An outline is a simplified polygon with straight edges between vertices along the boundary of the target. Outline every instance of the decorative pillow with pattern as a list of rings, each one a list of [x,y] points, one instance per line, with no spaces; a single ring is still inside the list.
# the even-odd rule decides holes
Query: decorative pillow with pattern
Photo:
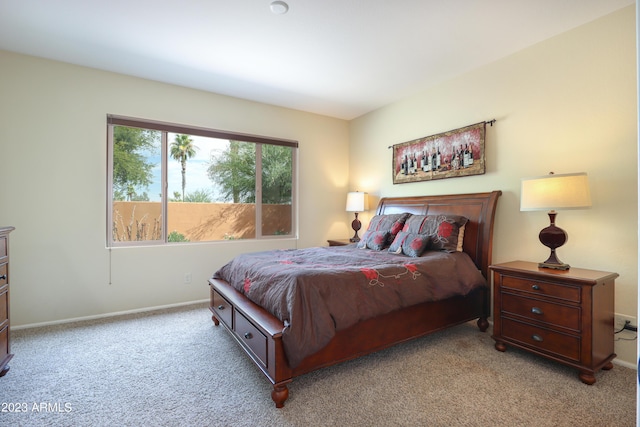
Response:
[[[390,233],[389,231],[373,231],[368,234],[366,241],[366,247],[373,250],[380,251],[386,248]]]
[[[397,254],[401,254],[402,252],[402,244],[404,240],[408,237],[409,233],[404,231],[400,231],[395,237],[388,249],[388,251]]]
[[[431,237],[429,235],[412,233],[401,231],[397,235],[393,242],[389,248],[389,251],[398,254],[404,254],[413,257],[419,257],[428,247],[431,241]]]
[[[431,237],[430,249],[435,250],[440,250],[450,252],[462,251],[462,247],[465,227],[468,221],[466,217],[455,215],[443,215],[428,215],[422,227],[422,234],[427,234]]]
[[[385,249],[394,239],[397,233],[401,231],[405,222],[412,214],[406,213],[402,213],[400,214],[393,214],[377,215],[372,218],[366,231],[356,246],[358,248],[367,248],[374,249],[370,247],[368,242],[373,234],[388,232],[385,242],[382,244],[382,248],[377,250]],[[378,245],[376,242],[376,248]]]
[[[426,221],[431,216],[427,215],[411,215],[405,222],[402,231],[415,234],[425,234]]]

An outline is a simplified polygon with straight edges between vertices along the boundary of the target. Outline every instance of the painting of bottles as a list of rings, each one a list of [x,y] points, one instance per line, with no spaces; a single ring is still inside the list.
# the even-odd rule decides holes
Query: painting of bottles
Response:
[[[486,122],[476,124],[398,144],[393,146],[393,183],[396,184],[482,174],[485,174],[485,158],[484,153]]]

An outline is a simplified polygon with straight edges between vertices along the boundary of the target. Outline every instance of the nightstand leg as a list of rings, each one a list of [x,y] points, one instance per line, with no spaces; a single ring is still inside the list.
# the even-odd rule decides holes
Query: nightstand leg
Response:
[[[605,370],[609,370],[613,369],[613,363],[609,362],[603,366],[602,369]]]
[[[594,374],[589,372],[580,372],[579,377],[582,382],[588,385],[593,385],[596,381]]]
[[[497,341],[496,340],[495,346],[496,350],[503,352],[505,352],[507,348],[505,344],[503,342]]]

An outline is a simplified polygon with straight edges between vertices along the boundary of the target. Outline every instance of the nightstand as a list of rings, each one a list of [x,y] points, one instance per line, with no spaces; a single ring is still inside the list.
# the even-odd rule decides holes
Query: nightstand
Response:
[[[348,245],[356,242],[352,242],[348,239],[335,239],[331,240],[328,240],[329,246],[343,246]]]
[[[493,337],[497,351],[506,351],[507,345],[514,346],[578,369],[580,381],[592,385],[596,380],[594,375],[599,369],[608,370],[613,368],[612,360],[616,357],[614,350],[614,281],[618,277],[617,273],[575,268],[567,270],[558,270],[539,268],[537,263],[520,261],[489,266],[493,273]]]

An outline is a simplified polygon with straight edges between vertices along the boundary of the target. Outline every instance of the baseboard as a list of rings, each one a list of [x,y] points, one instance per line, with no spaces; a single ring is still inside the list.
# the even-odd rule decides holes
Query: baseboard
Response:
[[[628,368],[636,370],[638,369],[638,365],[621,360],[620,360],[616,358],[616,359],[613,360],[612,363],[618,365]]]
[[[86,316],[53,321],[28,324],[15,326],[11,325],[11,330],[17,330],[33,328],[47,326],[63,324],[83,321],[100,319],[132,314],[142,313],[159,310],[186,306],[205,303],[210,301],[207,299],[200,300],[180,303],[136,309],[116,312],[105,313],[97,315]]]

